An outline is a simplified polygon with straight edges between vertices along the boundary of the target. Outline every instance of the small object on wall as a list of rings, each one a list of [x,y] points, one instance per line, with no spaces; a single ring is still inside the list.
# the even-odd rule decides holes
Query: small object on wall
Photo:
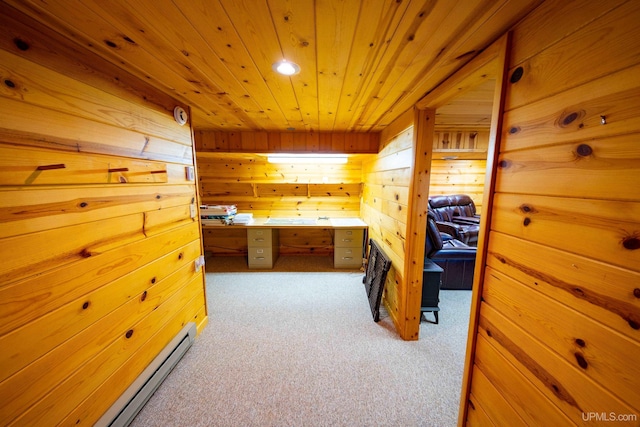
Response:
[[[186,179],[189,181],[193,181],[195,178],[194,170],[193,166],[186,166],[185,169]]]
[[[181,107],[177,105],[174,109],[174,117],[177,123],[181,126],[185,125],[188,119],[188,116],[186,111]]]
[[[201,269],[205,264],[205,260],[204,256],[201,255],[196,259],[194,263],[196,272],[199,272]]]

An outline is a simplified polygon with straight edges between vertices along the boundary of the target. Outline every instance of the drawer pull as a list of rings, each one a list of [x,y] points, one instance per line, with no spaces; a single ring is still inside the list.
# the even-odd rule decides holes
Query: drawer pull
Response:
[[[351,260],[354,258],[352,257],[344,257],[341,259],[346,260]]]
[[[259,260],[263,260],[266,258],[264,257],[256,257],[254,259]]]
[[[348,242],[349,243],[353,241],[352,239],[343,239],[343,242]]]
[[[253,238],[254,242],[264,242],[264,238],[254,238],[254,240]]]

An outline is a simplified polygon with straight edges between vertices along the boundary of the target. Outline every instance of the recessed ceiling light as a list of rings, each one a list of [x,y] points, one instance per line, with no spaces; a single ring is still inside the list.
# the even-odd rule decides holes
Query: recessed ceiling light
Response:
[[[273,70],[283,75],[289,76],[297,74],[300,72],[300,67],[296,63],[290,62],[286,60],[282,60],[273,64],[272,67]]]

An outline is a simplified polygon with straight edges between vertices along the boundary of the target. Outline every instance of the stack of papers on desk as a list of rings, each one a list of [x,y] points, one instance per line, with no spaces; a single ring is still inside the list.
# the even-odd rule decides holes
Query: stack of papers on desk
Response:
[[[239,213],[234,216],[234,217],[232,221],[233,224],[238,225],[246,225],[250,224],[254,222],[253,215],[252,213]]]
[[[202,205],[200,207],[201,221],[203,225],[229,225],[233,220],[237,212],[237,208],[236,205]]]

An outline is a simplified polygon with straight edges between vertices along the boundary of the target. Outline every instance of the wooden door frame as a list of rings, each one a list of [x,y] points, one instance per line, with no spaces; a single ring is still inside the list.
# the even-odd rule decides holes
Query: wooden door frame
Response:
[[[508,65],[508,57],[512,34],[508,32],[437,87],[416,103],[414,141],[421,150],[421,155],[430,161],[433,148],[433,132],[427,132],[425,121],[419,119],[425,115],[433,115],[436,109],[444,105],[461,93],[474,87],[490,78],[496,78],[496,87],[494,95],[483,198],[477,256],[475,265],[469,326],[459,412],[458,425],[463,426],[466,419],[478,325],[479,311],[484,280],[492,206],[495,189],[495,181],[502,127]],[[422,242],[417,239],[412,240],[411,244],[424,246],[424,234],[428,201],[428,176],[426,193],[420,181],[414,181],[410,190],[414,195],[419,189],[423,190],[419,209],[412,210],[410,231],[414,233],[421,229]],[[408,283],[422,282],[422,270],[408,265],[405,261],[405,268]],[[418,312],[421,299],[421,286],[419,291],[408,295],[407,308]],[[425,168],[416,158],[416,167]],[[408,317],[413,312],[407,311]]]

